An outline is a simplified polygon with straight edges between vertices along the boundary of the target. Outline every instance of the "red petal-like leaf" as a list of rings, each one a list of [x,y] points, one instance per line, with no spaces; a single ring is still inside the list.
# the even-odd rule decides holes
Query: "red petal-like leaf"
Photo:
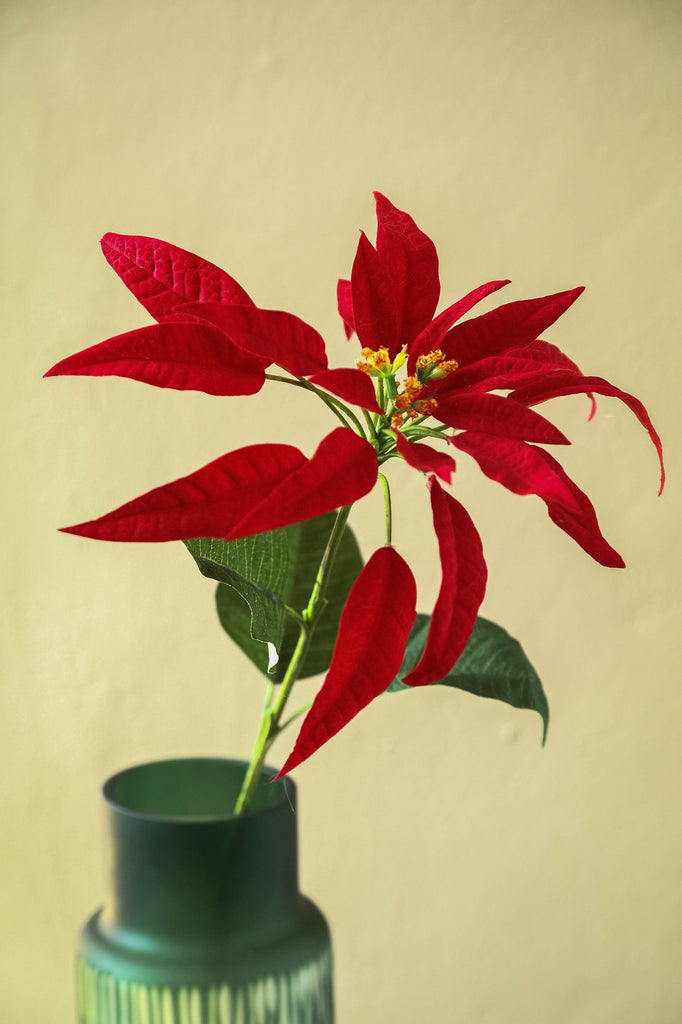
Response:
[[[526,349],[514,350],[518,354],[506,353],[481,359],[452,373],[441,382],[436,382],[433,387],[429,384],[429,398],[432,394],[439,397],[452,393],[482,393],[490,391],[516,388],[525,381],[537,378],[543,378],[552,373],[561,372],[559,368],[550,363],[542,362],[530,357],[526,358],[519,353]]]
[[[375,450],[366,440],[347,428],[339,427],[324,438],[310,460],[306,461],[272,490],[258,506],[254,507],[225,535],[225,539],[230,540],[278,528],[316,517],[344,505],[349,505],[369,492],[377,481],[378,462]]]
[[[160,387],[181,390],[195,390],[214,395],[248,395],[260,391],[265,379],[261,361],[231,343],[224,333],[211,326],[193,323],[169,323],[152,325],[117,336],[90,347],[57,363],[45,376],[69,375],[114,376],[127,377]]]
[[[561,396],[579,393],[593,393],[620,399],[633,413],[646,430],[658,454],[661,472],[659,494],[663,491],[665,480],[665,471],[662,452],[662,443],[652,424],[646,409],[641,401],[629,394],[622,391],[604,379],[597,377],[586,377],[581,374],[571,373],[555,372],[522,385],[508,397],[525,405],[534,405]]]
[[[340,620],[339,630],[331,664],[323,684],[304,720],[293,750],[278,776],[285,775],[306,759],[337,733],[361,710],[388,687],[400,668],[406,643],[416,617],[416,585],[410,567],[392,547],[383,547],[375,552],[363,568],[350,592]]]
[[[397,209],[383,194],[375,192],[377,223],[377,237],[376,250],[379,258],[387,269],[392,282],[398,332],[394,351],[390,351],[393,358],[404,344],[409,346],[431,320],[437,306],[440,292],[438,272],[438,258],[435,246],[429,237],[419,229],[410,215]]]
[[[362,347],[367,347],[375,351],[382,347],[386,347],[393,359],[400,350],[397,313],[392,281],[385,265],[365,235],[361,233],[351,275],[352,306],[354,327]]]
[[[540,363],[562,369],[569,369],[581,374],[581,372],[577,364],[573,361],[555,345],[540,339],[535,339],[529,344],[508,350],[506,354],[510,356],[517,356],[522,359],[534,360]]]
[[[528,344],[535,339],[564,313],[583,291],[583,286],[570,290],[539,298],[508,303],[480,316],[456,325],[444,336],[441,348],[449,359],[455,358],[461,367],[488,356],[498,355],[509,349]]]
[[[452,439],[452,445],[474,457],[485,475],[499,482],[513,492],[521,495],[536,494],[545,502],[551,519],[599,563],[609,567],[624,567],[622,557],[606,542],[601,533],[593,506],[587,497],[568,476],[558,462],[546,451],[523,442],[494,437],[482,433],[465,432]]]
[[[569,439],[550,422],[524,406],[516,404],[505,397],[485,394],[450,394],[438,399],[438,404],[432,416],[453,428],[470,429],[503,437],[546,444],[570,444]]]
[[[509,350],[508,355],[518,354],[522,358],[535,359],[547,365],[548,370],[555,369],[569,370],[584,377],[578,365],[556,346],[541,339],[537,339],[528,345],[522,347],[517,350],[513,349]],[[588,418],[588,422],[592,420],[596,413],[597,409],[596,399],[592,393],[588,393],[587,396],[590,402],[591,408]]]
[[[438,539],[442,573],[441,587],[432,615],[423,654],[418,664],[402,681],[409,686],[420,686],[439,681],[447,675],[461,654],[470,635],[486,590],[487,572],[480,537],[467,511],[432,478],[430,484],[434,528]]]
[[[361,370],[350,368],[335,368],[321,371],[308,377],[309,381],[345,401],[383,416],[383,411],[377,402],[374,386],[369,376]]]
[[[397,451],[411,467],[425,473],[434,473],[449,485],[453,473],[456,469],[456,462],[451,456],[444,452],[435,449],[424,443],[411,441],[402,435],[399,431],[395,431]]]
[[[410,347],[408,366],[409,373],[413,374],[419,356],[439,349],[443,338],[452,325],[481,300],[510,282],[509,279],[489,282],[478,287],[443,311],[425,327]]]
[[[306,376],[326,368],[327,364],[325,345],[321,335],[311,326],[296,316],[284,311],[261,309],[255,306],[224,305],[217,303],[193,303],[181,307],[180,314],[207,322],[224,331],[233,343],[246,351],[284,368],[296,376]]]
[[[352,300],[351,281],[340,279],[337,285],[337,303],[339,313],[344,323],[344,328],[347,339],[350,339],[355,331],[352,304]]]
[[[224,537],[255,506],[259,506],[280,484],[308,461],[296,447],[279,444],[259,444],[238,449],[221,457],[189,475],[150,491],[98,519],[67,528],[62,531],[101,540],[132,542],[156,542],[203,537]]]
[[[171,244],[155,238],[108,233],[102,239],[101,246],[106,259],[132,293],[156,320],[160,321],[178,305],[185,302],[202,301],[250,305],[252,300],[240,285],[220,268],[196,255]]]

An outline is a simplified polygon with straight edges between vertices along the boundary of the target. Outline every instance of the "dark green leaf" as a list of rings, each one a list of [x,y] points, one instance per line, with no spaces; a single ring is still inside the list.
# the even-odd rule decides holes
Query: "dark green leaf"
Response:
[[[549,707],[540,679],[525,654],[520,644],[501,627],[479,616],[464,651],[449,674],[437,683],[465,690],[476,695],[504,701],[514,707],[538,711],[543,721],[543,745],[546,737],[549,720]],[[393,692],[415,689],[404,685],[402,678],[410,672],[420,659],[430,624],[430,616],[419,613],[408,642],[400,671],[387,690]]]
[[[251,611],[249,636],[264,643],[272,643],[278,651],[281,645],[285,626],[285,605],[291,589],[300,524],[291,527],[259,534],[230,542],[208,538],[184,541],[203,575],[232,587],[246,602]]]
[[[335,521],[335,513],[329,513],[274,533],[287,533],[287,571],[284,585],[279,584],[278,596],[269,598],[259,589],[258,604],[274,602],[284,612],[284,604],[300,613],[308,604],[320,563]],[[276,682],[281,681],[299,636],[298,622],[289,615],[282,619],[283,628],[279,643],[270,636],[261,634],[254,638],[253,625],[249,626],[249,617],[244,601],[249,602],[248,588],[242,585],[238,589],[229,580],[219,583],[216,594],[217,611],[223,628],[263,673],[267,672],[268,661],[267,650],[261,640],[276,644],[280,659],[271,677]],[[351,587],[362,567],[363,563],[353,532],[346,526],[330,577],[326,606],[319,620],[299,676],[306,677],[325,672],[329,665],[337,634],[340,615]],[[269,620],[276,621],[276,609],[269,608]]]

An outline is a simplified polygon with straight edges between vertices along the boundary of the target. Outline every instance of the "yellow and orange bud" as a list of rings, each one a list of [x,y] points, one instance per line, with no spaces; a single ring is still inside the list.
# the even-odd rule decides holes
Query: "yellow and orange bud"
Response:
[[[394,372],[401,368],[404,364],[406,360],[407,356],[407,345],[403,345],[401,352],[397,355],[393,363],[393,370]]]
[[[412,409],[419,415],[427,416],[432,414],[438,406],[438,403],[436,399],[430,398],[432,399],[419,400],[413,403]]]
[[[444,353],[440,350],[434,350],[426,354],[420,355],[417,360],[417,370],[423,370],[427,369],[434,364],[442,362],[444,358]]]
[[[444,360],[434,368],[429,377],[430,380],[439,380],[444,378],[459,367],[458,361],[453,359],[454,360]]]
[[[369,348],[362,348],[362,357],[357,363],[357,368],[372,376],[381,376],[391,368],[391,362],[388,350],[384,347],[377,350],[373,350]]]
[[[404,394],[410,401],[414,401],[423,389],[422,383],[415,377],[407,377],[404,383]]]
[[[456,360],[446,360],[444,353],[438,349],[426,354],[419,356],[417,360],[417,371],[420,372],[424,379],[431,380],[437,380],[442,379],[458,368],[458,364]]]

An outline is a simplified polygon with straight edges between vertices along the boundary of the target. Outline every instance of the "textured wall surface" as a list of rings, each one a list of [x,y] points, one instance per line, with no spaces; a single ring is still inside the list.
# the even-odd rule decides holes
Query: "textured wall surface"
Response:
[[[253,400],[163,392],[127,380],[41,379],[43,371],[68,353],[149,321],[100,256],[98,240],[105,231],[157,235],[206,256],[233,274],[261,305],[292,310],[324,332],[336,362],[351,361],[335,310],[335,280],[349,272],[360,226],[373,233],[373,187],[413,214],[438,245],[445,304],[490,278],[512,277],[505,301],[586,284],[586,293],[548,336],[587,372],[607,377],[645,401],[667,448],[670,487],[658,500],[656,454],[628,409],[605,397],[590,424],[584,397],[561,399],[546,410],[573,441],[562,462],[594,501],[604,532],[629,563],[625,572],[600,568],[549,522],[541,501],[508,495],[460,456],[455,487],[481,531],[491,576],[483,612],[520,638],[544,681],[553,716],[544,751],[538,716],[439,688],[379,699],[299,771],[302,880],[334,927],[339,1024],[677,1024],[682,1016],[680,584],[680,133],[682,12],[676,0],[421,0],[288,0],[123,0],[5,1],[0,8],[2,267],[3,633],[0,702],[2,869],[0,876],[0,1019],[6,1024],[74,1022],[73,949],[78,925],[100,901],[105,886],[98,787],[106,775],[135,761],[186,753],[247,755],[261,706],[262,681],[214,621],[212,585],[198,575],[181,545],[103,545],[56,533],[252,440],[287,440],[309,452],[332,424],[322,406],[270,387]],[[437,592],[438,572],[424,487],[414,472],[398,479],[396,543],[415,568],[424,608]],[[352,522],[367,553],[382,539],[380,497],[361,504]],[[286,738],[271,760],[289,753]]]

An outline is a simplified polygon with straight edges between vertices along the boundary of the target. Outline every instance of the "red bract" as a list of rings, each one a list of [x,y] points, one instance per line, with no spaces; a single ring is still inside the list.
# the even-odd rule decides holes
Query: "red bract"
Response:
[[[486,589],[486,569],[480,538],[467,512],[434,478],[450,485],[456,466],[452,456],[434,445],[444,441],[473,457],[485,474],[519,495],[535,494],[545,502],[550,519],[601,565],[623,567],[622,559],[603,537],[591,502],[542,445],[570,443],[554,425],[530,408],[555,397],[583,392],[594,402],[594,394],[618,398],[627,405],[647,431],[657,451],[664,480],[661,443],[641,402],[599,377],[587,377],[564,353],[541,337],[581,294],[581,287],[507,304],[462,321],[475,305],[509,283],[505,278],[484,283],[436,314],[440,291],[437,254],[432,242],[409,216],[376,192],[377,246],[361,233],[350,279],[338,281],[337,300],[347,338],[357,333],[362,352],[358,365],[329,368],[324,341],[317,330],[290,312],[258,308],[240,284],[213,264],[166,242],[139,236],[105,235],[101,245],[108,261],[158,323],[111,338],[58,363],[47,375],[122,375],[161,387],[198,390],[219,396],[257,393],[266,380],[285,381],[320,397],[343,424],[324,438],[311,458],[288,444],[252,445],[233,451],[188,476],[148,492],[100,518],[66,530],[89,537],[121,541],[160,541],[208,536],[232,540],[306,520],[357,501],[374,487],[380,466],[396,456],[428,478],[434,530],[438,543],[443,578],[422,656],[404,681],[414,687],[444,679],[464,649]],[[391,545],[375,551],[352,587],[343,614],[330,668],[283,772],[300,763],[389,685],[399,669],[415,612],[415,584],[411,571]],[[278,366],[288,377],[268,371]]]
[[[332,661],[324,682],[305,718],[294,748],[279,775],[286,774],[307,758],[349,722],[356,714],[389,686],[400,668],[405,646],[416,617],[416,587],[413,575],[408,565],[392,547],[386,546],[375,551],[355,581],[342,615]]]
[[[339,427],[323,440],[310,460],[293,446],[274,444],[249,446],[225,455],[192,474],[150,491],[146,494],[95,520],[63,529],[67,532],[101,540],[158,542],[201,537],[218,537],[231,540],[275,529],[321,515],[334,509],[354,502],[371,490],[377,478],[377,455],[368,443],[347,429]]]
[[[473,628],[479,607],[485,594],[487,574],[480,537],[468,513],[455,499],[444,491],[435,479],[431,477],[430,484],[434,530],[438,539],[442,573],[441,588],[434,608],[423,654],[419,663],[402,681],[408,686],[428,685],[445,677],[462,653]]]
[[[266,381],[263,361],[236,346],[220,331],[211,326],[182,323],[163,323],[141,328],[102,342],[57,363],[45,376],[72,375],[106,376],[111,375],[130,378],[160,387],[181,390],[195,390],[214,395],[247,395],[257,393]]]
[[[174,245],[155,238],[108,233],[101,239],[101,247],[106,259],[132,293],[157,321],[162,322],[180,304],[196,301],[231,303],[250,305],[252,301],[246,292],[235,280],[214,264]]]

